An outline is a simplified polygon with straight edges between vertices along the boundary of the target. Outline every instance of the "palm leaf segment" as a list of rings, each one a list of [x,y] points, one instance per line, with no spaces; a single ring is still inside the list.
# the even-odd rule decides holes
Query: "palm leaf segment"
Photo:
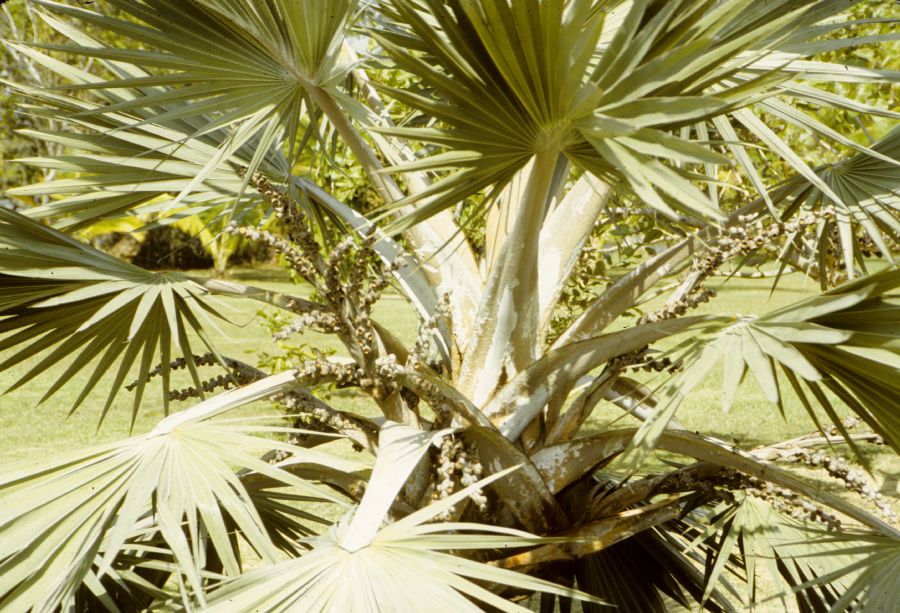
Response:
[[[802,597],[816,603],[821,611],[826,609],[817,593],[826,593],[830,606],[829,613],[836,613],[850,609],[864,611],[888,611],[896,607],[897,587],[897,570],[900,566],[900,547],[896,540],[862,534],[817,534],[811,542],[811,547],[795,541],[784,547],[785,554],[793,557],[798,567],[804,563],[815,567],[815,572],[799,576],[806,580],[797,587],[803,590]]]
[[[189,331],[198,335],[208,350],[215,352],[197,315],[222,317],[204,300],[206,290],[180,273],[153,273],[115,258],[17,213],[0,208],[0,335],[0,352],[22,346],[0,364],[0,372],[7,370],[27,359],[42,354],[46,355],[14,384],[15,388],[41,375],[51,366],[69,362],[69,366],[48,387],[43,399],[48,398],[89,364],[93,364],[93,371],[71,409],[77,408],[108,371],[114,370],[115,374],[101,418],[106,413],[133,366],[139,362],[140,370],[134,401],[134,416],[140,404],[147,374],[156,362],[160,362],[164,397],[167,403],[173,348],[183,358],[198,388],[200,387]]]
[[[755,319],[745,319],[727,329],[703,349],[686,371],[706,370],[713,360],[722,359],[724,364],[723,406],[727,410],[746,371],[751,372],[770,401],[781,403],[781,395],[775,366],[779,367],[813,419],[818,420],[808,395],[812,395],[839,428],[842,423],[826,391],[830,391],[881,435],[896,449],[900,449],[900,421],[894,408],[900,393],[900,345],[897,340],[897,330],[900,325],[900,298],[896,291],[900,284],[900,270],[894,267],[836,288],[828,292]]]
[[[157,69],[159,74],[128,75],[87,87],[158,89],[131,100],[123,100],[103,110],[129,112],[175,100],[192,101],[153,118],[153,122],[211,115],[215,117],[198,132],[205,133],[233,125],[232,137],[208,166],[208,172],[215,168],[226,154],[259,136],[255,162],[276,142],[288,138],[293,154],[304,109],[312,109],[316,91],[336,85],[345,72],[338,64],[345,26],[356,1],[352,0],[314,0],[298,3],[287,0],[270,0],[252,5],[218,0],[185,3],[174,0],[150,0],[146,2],[111,1],[111,5],[139,20],[139,24],[49,2],[39,3],[54,11],[77,18],[145,45],[149,50],[104,48],[92,45],[37,46]],[[168,15],[179,15],[177,20],[167,19]]]
[[[868,424],[896,449],[900,447],[900,424],[894,406],[900,394],[900,356],[897,335],[900,313],[896,289],[900,284],[900,269],[893,267],[760,317],[740,317],[736,324],[715,326],[717,332],[711,341],[690,344],[681,358],[683,368],[659,391],[657,407],[641,426],[626,450],[620,465],[633,474],[651,454],[683,400],[708,374],[717,363],[723,363],[722,407],[727,411],[746,372],[750,371],[769,400],[781,406],[782,398],[777,371],[781,370],[816,426],[821,430],[819,418],[805,390],[810,393],[855,450],[855,446],[826,391],[830,392]]]
[[[746,577],[746,603],[752,606],[764,604],[757,591],[764,575],[775,584],[775,592],[784,607],[789,606],[789,599],[795,596],[801,610],[837,613],[844,611],[889,611],[895,608],[897,593],[896,571],[900,560],[900,544],[895,536],[875,535],[847,526],[836,532],[799,521],[776,510],[767,502],[742,492],[732,501],[718,504],[701,523],[687,522],[691,529],[677,535],[683,550],[689,552],[698,547],[708,548],[709,556],[704,579],[704,600],[714,593],[717,582],[728,588],[726,570]]]
[[[703,601],[704,582],[702,573],[696,568],[696,562],[683,552],[686,543],[679,542],[674,531],[654,527],[575,561],[575,574],[579,587],[585,591],[602,597],[625,611],[664,613],[672,610],[666,603],[666,596],[689,610],[693,602],[698,603]],[[704,605],[705,610],[714,612],[735,610],[719,590],[714,589]],[[587,613],[601,613],[605,608],[585,604],[582,609]]]
[[[780,2],[760,10],[759,3],[735,0],[714,5],[702,1],[625,2],[607,14],[604,2],[481,2],[457,0],[450,2],[397,0],[391,3],[397,26],[381,32],[382,43],[397,65],[422,78],[422,91],[389,90],[393,96],[435,120],[434,127],[396,129],[391,132],[450,149],[396,169],[457,169],[426,193],[437,195],[407,221],[414,221],[490,185],[502,186],[539,151],[556,150],[578,166],[605,178],[622,176],[643,201],[670,215],[677,208],[698,216],[720,216],[710,199],[690,183],[699,176],[688,171],[682,163],[714,165],[729,162],[709,144],[708,135],[696,141],[688,139],[691,128],[773,93],[790,75],[771,70],[758,74],[744,71],[740,80],[732,77],[769,54],[767,48],[821,15],[807,15],[807,2]]]
[[[0,609],[50,611],[69,605],[82,585],[100,599],[109,598],[113,586],[139,597],[148,587],[152,596],[162,595],[163,584],[155,586],[138,575],[147,570],[167,569],[165,576],[179,568],[179,580],[202,604],[211,556],[217,557],[226,576],[240,574],[240,550],[235,536],[235,529],[264,561],[274,562],[279,557],[267,526],[235,470],[242,467],[248,475],[263,475],[279,487],[289,486],[309,500],[343,503],[325,488],[303,480],[257,457],[260,453],[275,448],[293,454],[293,461],[351,474],[366,467],[255,435],[285,430],[281,428],[209,419],[233,408],[295,386],[295,373],[288,372],[215,397],[162,421],[152,432],[122,441],[72,453],[36,466],[24,463],[4,472],[0,485]]]
[[[726,570],[746,575],[746,604],[759,605],[757,589],[763,576],[775,583],[774,593],[786,608],[793,595],[804,610],[845,611],[847,605],[860,595],[869,596],[862,586],[849,589],[852,583],[845,575],[852,574],[861,567],[869,567],[864,574],[871,575],[877,573],[879,564],[878,555],[867,558],[867,546],[860,546],[860,540],[876,543],[877,554],[896,555],[897,540],[863,534],[849,529],[845,534],[828,533],[807,523],[802,523],[773,509],[771,505],[757,498],[741,493],[733,503],[721,503],[711,511],[706,527],[698,526],[699,534],[682,546],[689,551],[701,544],[709,548],[709,558],[704,579],[703,601],[713,594],[716,584],[726,585]]]

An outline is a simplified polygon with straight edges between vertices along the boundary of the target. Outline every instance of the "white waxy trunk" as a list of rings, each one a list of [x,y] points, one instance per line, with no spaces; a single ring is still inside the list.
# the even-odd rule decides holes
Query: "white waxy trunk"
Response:
[[[397,243],[387,236],[367,218],[312,182],[304,179],[295,179],[295,187],[307,193],[320,205],[339,218],[355,230],[362,232],[374,231],[377,237],[374,248],[381,258],[390,264],[403,254],[403,249]],[[421,316],[429,317],[436,311],[437,299],[428,279],[414,263],[401,266],[397,272],[397,277],[407,296]]]
[[[559,347],[600,334],[611,322],[634,305],[640,297],[653,287],[661,279],[671,274],[689,259],[696,246],[692,239],[685,239],[658,255],[644,262],[619,279],[610,287],[575,320],[556,341],[553,347]]]
[[[577,262],[581,249],[593,230],[594,224],[612,191],[612,187],[586,172],[576,183],[548,218],[540,234],[539,272],[538,277],[539,282],[538,295],[541,329],[545,329],[551,318],[553,310],[565,285],[566,280]]]
[[[505,371],[510,378],[536,358],[536,341],[539,329],[538,293],[537,289],[539,236],[548,207],[559,154],[557,148],[551,146],[535,155],[519,173],[528,180],[521,201],[515,208],[515,221],[494,266],[489,269],[485,288],[475,321],[473,336],[466,347],[457,383],[459,390],[473,400],[477,406],[482,406],[493,394]]]
[[[518,173],[514,178],[503,188],[488,212],[485,225],[485,248],[484,265],[487,270],[491,270],[496,265],[507,239],[513,228],[518,207],[524,197],[529,175],[525,173]]]
[[[693,326],[714,320],[713,316],[692,316],[677,320],[654,322],[572,344],[554,350],[534,362],[500,390],[482,410],[509,440],[516,440],[552,397],[562,394],[568,394],[579,379],[598,366],[618,355],[632,351]]]

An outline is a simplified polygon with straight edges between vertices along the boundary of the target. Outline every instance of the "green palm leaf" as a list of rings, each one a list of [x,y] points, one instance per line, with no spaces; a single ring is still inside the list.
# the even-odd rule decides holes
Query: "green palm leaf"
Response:
[[[173,348],[185,362],[198,388],[200,384],[189,332],[195,333],[209,351],[215,351],[198,317],[220,316],[204,298],[208,291],[180,273],[153,273],[124,262],[15,212],[0,208],[0,316],[0,352],[20,346],[0,364],[0,373],[25,360],[43,354],[43,358],[10,387],[15,388],[42,375],[52,365],[68,363],[68,367],[52,383],[46,382],[45,399],[50,397],[88,365],[93,363],[93,371],[74,403],[74,411],[108,371],[115,373],[101,416],[102,420],[135,364],[140,364],[132,414],[133,421],[140,404],[147,376],[155,362],[159,362],[164,398],[167,407]]]
[[[142,73],[80,86],[88,89],[129,87],[143,94],[113,103],[96,113],[138,113],[176,99],[192,102],[154,115],[153,122],[175,119],[206,119],[196,135],[234,126],[234,131],[182,193],[185,197],[236,150],[256,139],[250,167],[252,172],[272,145],[287,140],[291,143],[290,159],[296,159],[300,117],[313,106],[322,89],[339,82],[346,69],[337,66],[344,30],[355,2],[351,0],[316,0],[299,4],[282,0],[271,0],[254,10],[236,3],[211,0],[188,4],[164,0],[141,2],[112,1],[113,6],[140,22],[115,18],[42,0],[39,4],[52,11],[100,27],[134,41],[147,49],[120,49],[72,41],[76,44],[36,46],[159,70],[158,74]],[[179,15],[173,20],[164,16]]]
[[[21,53],[58,76],[72,89],[90,89],[90,98],[10,83],[28,102],[23,107],[41,117],[73,126],[78,134],[53,128],[23,131],[26,135],[75,150],[75,154],[52,158],[27,158],[24,163],[76,173],[78,177],[10,190],[12,196],[64,195],[59,199],[28,211],[35,217],[63,216],[57,227],[76,230],[102,218],[119,216],[129,212],[154,216],[166,213],[165,223],[209,210],[238,216],[259,206],[262,198],[246,183],[255,168],[279,183],[290,174],[291,165],[280,148],[285,133],[298,134],[298,123],[307,104],[295,100],[285,119],[263,107],[247,120],[222,121],[222,98],[232,97],[227,80],[214,80],[220,90],[213,105],[199,104],[194,86],[180,87],[174,75],[156,81],[144,68],[142,55],[107,47],[75,27],[44,13],[41,17],[75,44],[80,52],[97,54],[111,73],[119,77],[114,86],[96,76],[28,46],[10,43]],[[101,27],[122,28],[147,34],[153,29],[65,5],[44,2],[44,7]],[[272,99],[257,89],[246,103],[256,106]],[[148,16],[141,4],[125,3],[140,16]],[[241,179],[234,170],[247,167],[251,170]],[[213,53],[209,46],[199,45],[201,54]],[[320,222],[317,211],[308,209],[313,219]],[[209,19],[218,24],[218,17],[210,10]],[[120,59],[109,59],[118,52],[124,56]],[[264,82],[255,87],[268,88]]]
[[[726,162],[712,141],[690,141],[681,129],[713,120],[720,124],[719,139],[735,143],[730,122],[736,119],[759,135],[762,129],[745,107],[776,93],[796,73],[778,68],[748,72],[747,67],[761,64],[779,42],[800,40],[802,29],[845,8],[834,1],[811,10],[807,2],[754,3],[736,0],[715,5],[684,0],[665,2],[641,1],[619,6],[604,19],[605,3],[583,2],[411,2],[404,0],[392,3],[393,28],[381,32],[382,43],[397,66],[422,78],[422,91],[388,89],[391,95],[437,121],[433,127],[387,130],[392,133],[443,147],[446,151],[397,168],[398,172],[411,169],[456,169],[420,196],[433,196],[403,223],[411,223],[490,185],[496,194],[538,152],[549,148],[604,179],[624,178],[642,201],[669,215],[678,209],[700,216],[719,217],[716,206],[691,183],[698,176],[666,161],[690,159],[708,164]],[[764,133],[775,152],[796,163],[794,153]],[[754,180],[759,176],[738,142],[734,150]],[[801,162],[797,171],[811,174]],[[823,182],[821,188],[834,197]]]
[[[353,473],[364,467],[254,435],[279,428],[213,421],[209,418],[262,397],[284,391],[296,384],[293,371],[223,394],[160,422],[153,431],[130,439],[68,454],[37,465],[29,463],[5,467],[0,478],[0,606],[9,610],[51,610],[69,604],[82,582],[102,577],[109,572],[128,572],[119,557],[124,550],[139,552],[148,535],[158,533],[162,541],[156,551],[165,552],[202,603],[205,580],[206,546],[212,546],[227,575],[240,573],[240,553],[230,533],[236,528],[262,559],[273,562],[279,557],[264,521],[234,469],[241,466],[316,500],[341,502],[335,495],[258,458],[259,453],[276,447],[309,464]]]
[[[724,367],[722,396],[724,410],[728,409],[746,372],[750,371],[769,400],[780,405],[782,398],[775,366],[783,372],[816,426],[820,428],[818,416],[804,389],[809,390],[837,428],[846,435],[843,423],[824,389],[830,391],[896,449],[900,443],[900,422],[892,407],[900,394],[900,359],[897,338],[900,313],[895,289],[900,285],[900,269],[892,268],[838,287],[824,294],[756,318],[742,317],[733,325],[720,327],[712,340],[693,344],[682,358],[682,368],[657,394],[657,406],[629,445],[623,463],[632,471],[637,470],[652,451],[683,400],[719,361]],[[847,437],[849,445],[855,449],[854,443]]]
[[[892,268],[854,282],[840,286],[824,294],[752,320],[748,319],[728,329],[713,344],[711,351],[724,358],[723,406],[727,410],[746,369],[750,370],[769,400],[780,404],[781,398],[775,368],[779,366],[798,395],[812,418],[816,417],[804,388],[808,389],[838,427],[842,429],[842,422],[823,390],[828,389],[897,449],[900,444],[900,422],[892,409],[892,400],[900,396],[900,359],[898,339],[900,312],[896,290],[900,283],[900,270]]]
[[[654,160],[643,152],[666,153],[665,134],[649,127],[668,127],[690,117],[712,115],[724,109],[726,101],[692,97],[645,101],[646,107],[666,106],[671,112],[666,115],[641,113],[639,103],[622,106],[627,97],[603,100],[602,75],[594,72],[594,51],[604,27],[603,14],[594,3],[554,2],[540,8],[536,1],[483,3],[393,2],[398,29],[382,32],[382,42],[398,66],[422,77],[428,93],[388,90],[397,99],[440,121],[443,127],[391,130],[387,132],[443,146],[454,151],[425,158],[396,170],[458,168],[418,197],[435,195],[403,223],[411,223],[490,185],[496,194],[531,157],[544,149],[569,156],[574,162],[606,178],[623,171],[634,187],[655,194],[648,177],[682,200],[688,210],[715,215],[707,203],[674,169],[649,163],[641,175],[636,171],[637,162]],[[651,27],[656,33],[673,19],[669,8]],[[671,203],[657,194],[649,203],[671,213]],[[637,141],[640,152],[631,152],[627,145]],[[636,3],[635,13],[643,13],[645,3]],[[631,141],[607,143],[625,135]],[[599,116],[590,118],[596,108]]]
[[[247,167],[255,154],[250,146],[236,149],[228,158],[229,164],[206,173],[204,169],[229,137],[221,130],[193,137],[202,121],[172,121],[155,125],[140,125],[140,120],[117,114],[89,119],[77,119],[74,114],[100,109],[101,105],[70,96],[17,85],[16,89],[27,99],[41,106],[48,118],[61,117],[77,129],[77,133],[55,129],[23,130],[24,134],[48,143],[68,147],[72,153],[51,159],[40,157],[22,159],[25,164],[78,174],[71,177],[7,190],[10,195],[23,197],[61,196],[43,205],[29,209],[27,215],[39,218],[57,218],[55,226],[67,230],[79,229],[105,218],[114,218],[130,213],[155,217],[166,212],[169,222],[210,210],[222,214],[223,209],[238,217],[257,206],[263,201],[253,189],[237,205],[234,200],[241,193],[243,181],[234,171],[234,167]],[[262,171],[270,176],[284,178],[289,172],[284,156],[271,149],[260,163]],[[174,194],[179,194],[192,185],[191,192],[176,203]],[[173,101],[167,106],[190,105]],[[204,178],[199,184],[194,181],[199,175]]]
[[[706,580],[706,589],[709,594],[726,569],[735,565],[747,575],[747,603],[760,605],[757,593],[761,570],[778,585],[776,595],[768,598],[780,598],[784,606],[786,597],[795,596],[801,608],[836,613],[840,611],[887,611],[892,609],[897,597],[896,571],[900,549],[895,538],[874,535],[847,528],[838,533],[825,531],[823,527],[795,520],[775,510],[770,504],[752,496],[740,495],[734,504],[719,504],[710,517],[708,530],[693,540],[692,547],[703,541],[710,546],[710,560]],[[718,540],[710,540],[709,536],[718,531]]]
[[[854,4],[830,1],[814,3],[785,2],[756,4],[748,8],[747,17],[766,20],[765,14],[770,11],[775,14],[805,5],[794,13],[794,22],[766,44],[769,52],[761,56],[743,55],[748,61],[730,73],[727,81],[733,85],[749,84],[766,75],[773,78],[780,74],[775,90],[778,96],[760,96],[747,107],[725,117],[712,118],[711,124],[734,157],[741,171],[763,198],[771,212],[775,214],[775,192],[765,185],[757,162],[752,161],[747,148],[738,135],[738,129],[750,134],[772,154],[781,159],[818,192],[822,193],[840,206],[854,207],[853,199],[807,165],[785,141],[768,127],[772,123],[762,121],[759,116],[773,117],[850,150],[858,151],[896,166],[896,157],[885,156],[874,148],[864,146],[822,123],[818,118],[824,111],[845,110],[870,115],[897,118],[895,111],[854,101],[817,85],[824,82],[888,83],[897,81],[899,74],[895,72],[832,63],[806,60],[826,48],[865,43],[865,39],[855,40],[848,36],[823,41],[821,37],[854,26],[853,22],[844,22],[840,14]],[[753,20],[749,19],[739,23],[744,27]]]
[[[900,240],[900,129],[895,128],[868,151],[863,151],[844,161],[818,169],[818,174],[841,199],[837,201],[829,198],[820,190],[804,182],[797,183],[784,197],[793,200],[788,211],[814,211],[830,205],[836,207],[836,217],[818,227],[817,258],[823,283],[827,275],[829,263],[824,254],[833,244],[831,229],[836,227],[844,264],[851,279],[856,268],[867,269],[858,235],[867,235],[886,261],[893,263],[894,259],[889,242]]]
[[[834,596],[830,603],[829,613],[836,613],[850,609],[857,611],[889,611],[894,607],[898,596],[897,583],[897,571],[900,566],[900,547],[896,540],[862,534],[844,534],[823,533],[813,536],[807,543],[793,542],[782,548],[794,555],[796,559],[815,568],[817,572],[806,575],[808,579],[794,588],[803,596],[818,591],[829,590]]]

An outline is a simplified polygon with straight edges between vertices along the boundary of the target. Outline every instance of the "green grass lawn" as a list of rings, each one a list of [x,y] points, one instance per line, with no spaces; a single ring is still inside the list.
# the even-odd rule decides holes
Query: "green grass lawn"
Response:
[[[131,400],[128,393],[121,394],[107,417],[98,428],[99,412],[108,390],[102,382],[74,414],[66,415],[90,369],[89,364],[76,379],[43,404],[37,404],[45,390],[64,367],[53,368],[41,373],[27,385],[0,397],[0,463],[22,460],[38,461],[60,451],[128,436],[131,417]],[[766,400],[751,376],[747,376],[729,413],[723,414],[720,401],[721,369],[714,369],[703,383],[680,408],[676,418],[688,428],[735,441],[744,448],[797,436],[812,431],[814,426],[790,390],[782,389],[787,399],[784,416]],[[719,289],[718,297],[701,308],[700,312],[760,314],[799,300],[815,292],[815,286],[798,275],[785,277],[773,293],[770,280],[733,279]],[[222,299],[222,311],[231,323],[218,322],[219,330],[208,329],[223,354],[255,364],[258,351],[273,352],[273,346],[261,324],[258,310],[274,310],[254,301]],[[415,339],[418,322],[413,312],[399,296],[388,293],[376,307],[376,317],[409,344]],[[885,448],[870,448],[866,453],[872,463],[879,488],[886,495],[897,496],[900,464]],[[234,280],[279,291],[305,295],[305,288],[291,285],[280,270],[238,270],[233,275]],[[134,427],[135,432],[147,431],[164,415],[162,402],[155,386],[149,387]],[[633,423],[613,406],[601,406],[585,428],[590,431],[611,427],[624,427]],[[348,392],[337,392],[328,400],[336,407],[370,414],[375,409],[368,400]],[[32,359],[0,375],[0,386],[5,389],[40,361]],[[305,334],[302,340],[317,349],[342,349],[334,339],[319,334]],[[241,409],[241,415],[271,415],[277,410],[265,402]],[[183,370],[174,378],[173,387],[191,384]],[[645,378],[650,386],[658,379]],[[173,411],[182,406],[173,402]],[[0,361],[11,354],[0,354]]]

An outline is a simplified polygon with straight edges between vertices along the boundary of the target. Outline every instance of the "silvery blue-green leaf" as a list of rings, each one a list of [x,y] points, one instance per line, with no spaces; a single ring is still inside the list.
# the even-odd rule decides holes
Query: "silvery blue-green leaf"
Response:
[[[294,372],[214,397],[162,422],[153,431],[117,442],[65,453],[50,460],[7,465],[0,473],[0,604],[6,610],[26,610],[43,605],[49,610],[68,602],[84,580],[105,576],[118,566],[118,557],[151,540],[164,561],[177,563],[176,574],[194,589],[198,601],[203,602],[206,552],[201,544],[208,540],[223,563],[226,575],[239,575],[242,554],[232,536],[236,529],[263,559],[274,563],[279,555],[262,518],[234,470],[241,467],[265,476],[281,487],[290,486],[310,499],[341,503],[333,493],[259,459],[259,454],[276,446],[311,465],[319,465],[328,470],[357,471],[361,466],[256,435],[271,428],[207,420],[209,417],[296,385]]]
[[[0,365],[1,372],[27,359],[43,356],[9,388],[14,389],[44,374],[45,370],[54,364],[69,364],[68,368],[52,382],[45,381],[45,400],[93,363],[90,377],[85,381],[72,409],[76,409],[106,373],[114,374],[101,415],[101,421],[141,355],[141,364],[132,413],[133,419],[139,407],[152,361],[160,363],[164,400],[168,404],[169,378],[173,348],[187,365],[199,389],[200,381],[196,370],[193,343],[199,342],[206,350],[216,352],[197,317],[203,313],[220,316],[204,297],[209,291],[183,274],[150,272],[125,262],[17,213],[0,208],[0,286],[3,290],[0,306],[0,350],[13,350]]]

